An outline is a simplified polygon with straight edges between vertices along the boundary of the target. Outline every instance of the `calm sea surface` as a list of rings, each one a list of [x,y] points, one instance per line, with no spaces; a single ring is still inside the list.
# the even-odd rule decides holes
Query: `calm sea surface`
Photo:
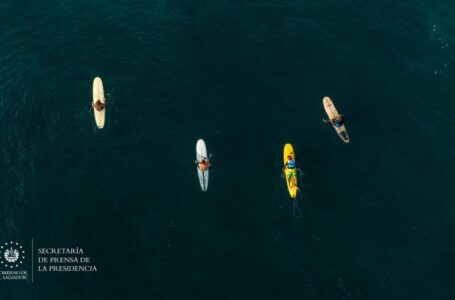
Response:
[[[39,273],[34,257],[34,281],[0,281],[0,299],[401,299],[455,299],[455,141],[455,1],[325,1],[281,0],[245,1],[160,0],[150,1],[2,0],[0,10],[0,243],[17,240],[27,249],[26,270],[32,272],[32,255],[39,248],[80,247],[98,268],[98,273],[73,272]],[[292,218],[291,202],[280,176],[283,145],[293,143],[298,161],[305,174],[301,182],[302,219]],[[330,127],[323,124],[322,98],[329,95],[345,117],[352,143],[345,145]],[[208,192],[201,192],[194,163],[196,140],[203,137],[213,158]],[[108,102],[106,128],[97,130],[90,105],[93,77],[102,77]]]

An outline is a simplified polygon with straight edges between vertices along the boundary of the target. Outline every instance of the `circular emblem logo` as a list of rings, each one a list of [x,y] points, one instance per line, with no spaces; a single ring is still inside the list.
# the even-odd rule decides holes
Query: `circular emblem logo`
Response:
[[[25,259],[25,252],[23,249],[22,245],[16,242],[11,242],[0,245],[0,262],[1,266],[12,269],[12,268],[17,267],[22,264]]]
[[[4,253],[4,257],[8,262],[13,263],[17,261],[19,257],[19,251],[15,249],[11,248],[9,249],[7,249]]]

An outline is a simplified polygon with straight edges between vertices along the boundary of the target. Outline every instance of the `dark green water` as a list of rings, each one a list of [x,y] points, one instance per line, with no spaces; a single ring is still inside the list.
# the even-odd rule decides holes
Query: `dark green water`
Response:
[[[0,5],[0,242],[16,240],[29,247],[32,237],[36,247],[82,247],[98,267],[98,273],[36,273],[33,281],[0,281],[0,299],[455,299],[455,206],[454,202],[455,70],[455,4],[450,1],[312,1],[180,1],[44,1],[2,1]],[[303,219],[292,218],[289,198],[280,178],[282,146],[291,141],[304,174],[302,190]],[[345,116],[352,142],[347,146],[323,122],[322,96],[330,96]],[[208,193],[201,192],[193,162],[196,140],[202,136],[214,158]],[[90,105],[93,77],[102,76],[109,103],[105,130],[96,130]],[[27,267],[31,272],[31,258],[27,257]]]

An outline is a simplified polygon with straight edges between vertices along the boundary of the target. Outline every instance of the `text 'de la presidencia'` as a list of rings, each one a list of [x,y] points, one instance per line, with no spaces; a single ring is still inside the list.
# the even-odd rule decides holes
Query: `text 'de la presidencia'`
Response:
[[[37,265],[37,271],[40,272],[97,272],[98,270],[96,265],[92,263],[91,257],[86,255],[83,248],[76,247],[74,248],[38,248]]]

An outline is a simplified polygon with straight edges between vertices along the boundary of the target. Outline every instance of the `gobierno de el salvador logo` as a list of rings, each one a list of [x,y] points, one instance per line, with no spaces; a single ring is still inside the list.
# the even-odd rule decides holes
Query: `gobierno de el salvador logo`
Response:
[[[22,265],[25,259],[25,251],[22,246],[17,242],[9,241],[0,246],[0,266],[4,268],[9,269],[17,268]]]

